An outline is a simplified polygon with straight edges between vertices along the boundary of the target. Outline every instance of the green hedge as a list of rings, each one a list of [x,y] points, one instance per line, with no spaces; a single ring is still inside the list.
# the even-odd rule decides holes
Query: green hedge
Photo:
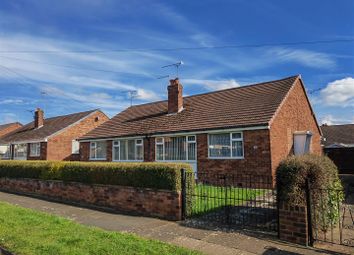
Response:
[[[15,178],[28,178],[46,180],[60,180],[66,182],[79,182],[89,184],[95,184],[118,185],[145,188],[161,189],[181,191],[181,168],[185,168],[188,172],[192,172],[192,167],[188,164],[160,163],[119,163],[87,162],[44,161],[0,161],[0,177]],[[186,175],[191,177],[187,180],[194,183],[193,175]]]
[[[344,196],[342,185],[338,175],[338,170],[334,163],[326,156],[308,155],[302,156],[291,156],[281,162],[277,169],[277,180],[278,200],[285,201],[291,205],[306,205],[306,180],[309,180],[310,187],[311,203],[312,208],[317,208],[313,210],[314,216],[317,220],[316,227],[325,232],[331,227],[338,223],[339,215],[339,207],[343,200]]]

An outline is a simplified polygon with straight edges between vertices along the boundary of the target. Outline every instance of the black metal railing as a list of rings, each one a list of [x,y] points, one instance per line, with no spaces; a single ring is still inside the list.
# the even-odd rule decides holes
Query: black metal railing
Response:
[[[311,212],[312,232],[314,241],[350,246],[354,246],[354,189],[350,187],[343,190],[341,189],[325,189],[311,188],[310,186],[310,200]]]
[[[278,225],[278,214],[276,198],[276,192],[273,179],[269,176],[242,174],[226,174],[204,173],[198,172],[194,185],[190,182],[184,182],[185,206],[185,217],[206,224],[221,226],[237,226],[243,228],[247,228],[277,231]],[[193,173],[186,173],[187,176]],[[184,179],[187,179],[192,176],[188,176]]]

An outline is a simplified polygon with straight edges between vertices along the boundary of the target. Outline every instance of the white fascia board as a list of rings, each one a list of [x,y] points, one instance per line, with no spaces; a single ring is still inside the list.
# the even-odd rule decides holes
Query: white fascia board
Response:
[[[253,127],[236,128],[226,129],[218,129],[210,130],[198,131],[180,132],[169,133],[163,134],[159,134],[151,135],[151,137],[156,137],[175,136],[193,135],[200,134],[206,134],[217,133],[234,132],[238,132],[256,130],[262,130],[269,129],[269,126],[257,126]]]
[[[106,141],[113,140],[111,141],[118,140],[127,140],[138,139],[142,139],[146,137],[147,136],[128,136],[130,137],[126,136],[128,137],[113,137],[105,138],[101,138],[93,139],[95,138],[89,139],[77,140],[81,143],[82,142],[89,142],[102,141]]]
[[[23,144],[34,143],[47,142],[47,139],[41,139],[39,140],[32,140],[18,141],[7,143],[10,144],[14,145],[17,144]]]

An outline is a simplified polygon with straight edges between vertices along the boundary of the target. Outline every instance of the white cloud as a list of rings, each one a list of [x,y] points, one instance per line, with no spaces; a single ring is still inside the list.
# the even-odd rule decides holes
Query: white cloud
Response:
[[[141,100],[154,101],[160,100],[161,98],[154,92],[143,89],[138,89],[137,92],[137,98]]]
[[[353,119],[347,119],[335,117],[333,115],[329,114],[320,118],[320,124],[335,125],[342,124],[353,123],[354,121],[354,116]]]
[[[302,65],[309,67],[316,68],[333,68],[336,64],[334,59],[329,55],[324,53],[313,51],[301,49],[294,49],[278,47],[273,47],[267,51],[267,55],[272,57],[280,61],[285,62],[295,62]]]
[[[235,87],[239,87],[240,85],[238,82],[233,79],[225,80],[210,80],[204,79],[206,80],[198,79],[183,79],[182,82],[184,84],[197,85],[201,85],[207,89],[210,90],[219,90],[231,88]]]
[[[336,80],[327,84],[327,85],[320,93],[320,97],[326,105],[331,106],[338,106],[347,107],[349,106],[354,107],[354,78],[350,77],[347,77],[347,78]]]
[[[9,104],[13,104],[11,105],[16,104],[21,104],[25,102],[21,99],[6,99],[4,100],[0,100],[0,105]]]
[[[56,87],[46,86],[42,88],[44,92],[45,92],[52,97],[57,97],[62,98],[66,100],[70,99],[90,106],[96,108],[100,108],[117,109],[123,107],[127,107],[127,105],[118,100],[113,99],[112,96],[109,95],[105,93],[81,93],[75,92],[75,93],[62,90]]]

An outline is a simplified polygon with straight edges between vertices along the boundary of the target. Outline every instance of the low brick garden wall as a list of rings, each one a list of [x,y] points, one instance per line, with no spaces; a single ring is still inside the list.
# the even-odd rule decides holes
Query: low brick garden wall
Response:
[[[309,241],[308,231],[307,210],[306,206],[291,206],[286,202],[279,202],[279,238],[282,240],[302,245],[308,245]]]
[[[181,209],[182,207],[181,192],[177,191],[162,190],[158,190],[147,188],[139,188],[123,186],[107,185],[92,185],[74,182],[68,182],[20,178],[16,179],[10,178],[0,178],[0,190],[7,192],[25,194],[63,202],[72,203],[84,206],[106,209],[136,215],[149,216],[172,220],[181,220]]]

